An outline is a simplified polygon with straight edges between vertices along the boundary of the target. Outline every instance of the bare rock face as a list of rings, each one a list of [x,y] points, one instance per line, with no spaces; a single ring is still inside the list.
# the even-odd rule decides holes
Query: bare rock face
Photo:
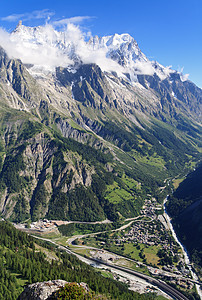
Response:
[[[67,285],[67,282],[63,280],[51,280],[53,281],[40,282],[34,283],[27,286],[23,292],[19,297],[18,300],[27,300],[31,299],[40,300],[44,300],[49,299],[51,295],[52,295],[59,289],[65,286],[66,283]]]
[[[54,295],[56,291],[65,286],[68,282],[64,280],[52,280],[44,282],[39,282],[28,285],[19,297],[18,300],[46,300],[54,299]],[[88,285],[84,283],[81,283],[77,285],[79,285],[83,287],[86,291],[86,292],[90,292],[89,291]]]

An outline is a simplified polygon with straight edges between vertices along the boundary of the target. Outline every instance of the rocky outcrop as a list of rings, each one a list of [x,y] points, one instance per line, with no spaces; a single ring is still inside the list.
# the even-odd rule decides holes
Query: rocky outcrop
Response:
[[[200,121],[202,112],[202,90],[195,85],[195,84],[190,81],[182,81],[179,74],[177,72],[171,74],[169,78],[162,80],[156,75],[152,76],[148,75],[138,75],[138,79],[140,84],[146,89],[153,92],[160,99],[161,107],[161,111],[161,115],[163,111],[168,117],[172,117],[176,118],[176,115],[180,112],[190,117],[194,117],[196,119]]]
[[[54,296],[55,292],[57,291],[66,285],[69,282],[62,280],[52,280],[44,282],[39,282],[28,285],[22,293],[18,298],[18,300],[45,300],[56,299]],[[89,292],[88,284],[82,283],[77,284],[82,287],[87,292]]]
[[[68,69],[62,68],[57,68],[56,73],[57,79],[65,86],[71,86],[72,90],[72,96],[78,101],[88,106],[101,109],[109,102],[113,103],[113,94],[111,90],[105,75],[101,70],[99,66],[95,64],[84,64],[79,67],[75,73],[69,72]]]
[[[4,88],[5,96],[7,100],[6,102],[12,107],[19,109],[23,109],[27,110],[31,109],[36,108],[41,99],[47,96],[43,93],[40,87],[37,83],[35,79],[31,76],[25,67],[20,60],[14,59],[10,59],[2,48],[0,46],[0,83],[4,84]]]

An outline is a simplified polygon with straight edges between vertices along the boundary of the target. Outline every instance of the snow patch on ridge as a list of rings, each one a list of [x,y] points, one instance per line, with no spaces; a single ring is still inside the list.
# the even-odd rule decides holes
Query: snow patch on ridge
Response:
[[[183,82],[188,80],[189,74],[182,74],[181,72],[180,77],[181,81]]]

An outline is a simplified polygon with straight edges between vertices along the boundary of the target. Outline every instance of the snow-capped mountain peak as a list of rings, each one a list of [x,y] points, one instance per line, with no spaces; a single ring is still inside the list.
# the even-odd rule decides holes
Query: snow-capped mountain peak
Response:
[[[89,41],[89,45],[95,50],[103,48],[107,49],[108,56],[110,56],[110,52],[117,52],[117,51],[121,52],[124,56],[128,57],[131,56],[132,60],[137,59],[147,61],[147,60],[146,56],[142,53],[135,39],[128,34],[113,34],[115,35],[100,37],[96,36],[90,39]]]
[[[127,33],[101,37],[95,36],[86,41],[81,31],[76,26],[69,24],[66,30],[61,32],[55,30],[52,26],[48,24],[44,26],[32,27],[26,27],[20,21],[16,28],[9,36],[9,41],[13,46],[11,52],[9,48],[7,53],[16,58],[20,58],[25,63],[40,66],[40,70],[46,69],[50,69],[51,72],[58,66],[68,67],[72,69],[78,66],[78,64],[95,63],[104,71],[109,72],[116,72],[118,76],[125,76],[128,72],[131,81],[136,81],[139,74],[150,75],[156,74],[162,79],[166,78],[173,71],[168,68],[166,68],[155,62],[150,61],[140,49],[135,39],[128,34]]]

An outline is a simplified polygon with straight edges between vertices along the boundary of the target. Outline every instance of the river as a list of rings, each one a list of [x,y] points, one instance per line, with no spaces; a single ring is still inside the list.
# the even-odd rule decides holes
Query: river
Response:
[[[181,248],[182,249],[185,261],[186,264],[189,269],[194,280],[199,280],[197,275],[196,274],[193,270],[191,265],[188,253],[186,249],[182,243],[180,241],[177,236],[175,232],[172,224],[171,219],[168,214],[166,210],[166,204],[168,197],[168,195],[164,201],[164,216],[167,221],[167,222],[172,233],[173,237],[177,243],[178,243]],[[202,298],[202,291],[199,284],[198,286],[196,283],[196,288],[197,292],[200,297],[201,300]]]

